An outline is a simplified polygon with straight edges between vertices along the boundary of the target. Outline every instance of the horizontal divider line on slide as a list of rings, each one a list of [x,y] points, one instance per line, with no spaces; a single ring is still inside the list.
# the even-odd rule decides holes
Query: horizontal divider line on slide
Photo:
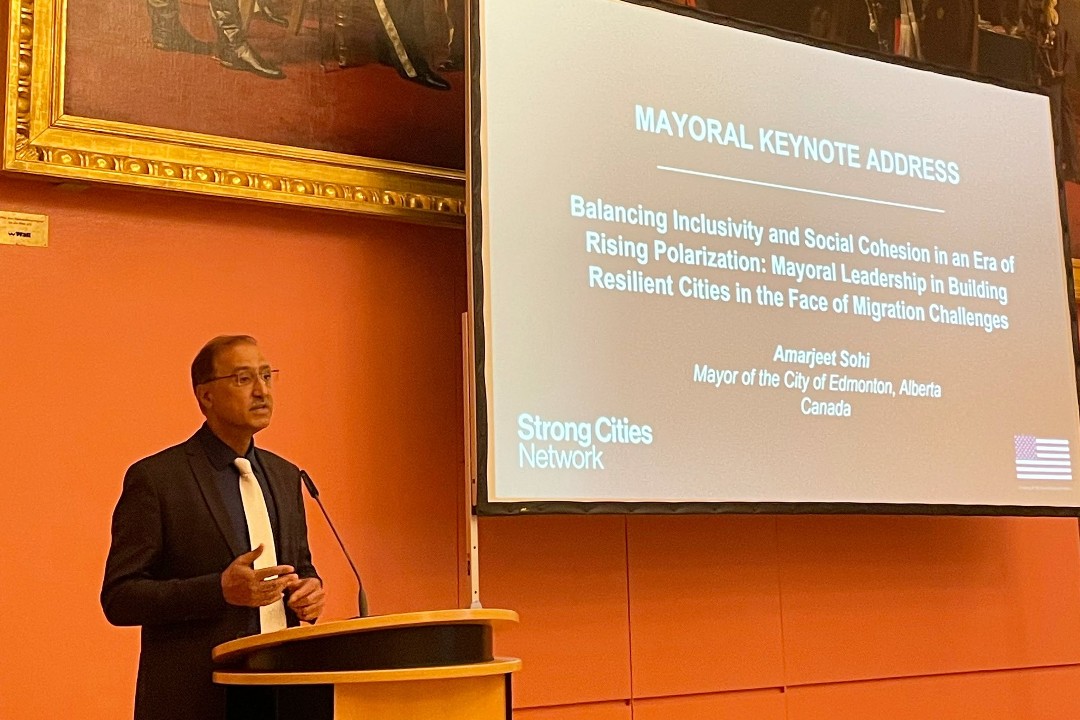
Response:
[[[657,165],[659,170],[747,184],[758,186],[792,191],[863,202],[941,214],[946,213],[943,209],[920,206],[858,196],[834,193],[825,191],[740,178],[662,165]]]

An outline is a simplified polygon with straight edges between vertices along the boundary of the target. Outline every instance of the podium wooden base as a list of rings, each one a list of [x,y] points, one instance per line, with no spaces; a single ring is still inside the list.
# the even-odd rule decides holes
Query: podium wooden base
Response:
[[[227,720],[407,720],[509,720],[511,716],[511,673],[521,668],[520,660],[492,658],[493,625],[517,621],[517,614],[506,610],[450,610],[374,617],[293,628],[225,643],[214,649],[214,659],[221,669],[214,673],[214,681],[227,686]]]

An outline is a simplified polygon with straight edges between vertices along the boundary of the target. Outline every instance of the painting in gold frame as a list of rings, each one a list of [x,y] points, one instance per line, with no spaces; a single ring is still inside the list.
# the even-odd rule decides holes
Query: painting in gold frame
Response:
[[[343,0],[285,0],[316,9],[277,36],[249,18],[249,33],[272,63],[292,79],[284,82],[229,68],[218,52],[196,53],[161,52],[152,33],[145,0],[126,1],[127,14],[109,13],[100,0],[8,0],[8,69],[4,127],[4,169],[72,180],[90,180],[377,214],[414,222],[445,225],[464,223],[464,72],[458,69],[431,71],[447,88],[426,86],[397,69],[364,57],[364,36],[349,48],[325,41],[323,6],[338,7]],[[358,143],[347,142],[343,133],[319,135],[332,126],[339,98],[325,91],[351,93],[339,106],[364,106],[365,98],[376,98],[392,132],[379,132],[366,117],[356,117]],[[203,21],[200,43],[213,47],[207,1],[178,0],[185,17]],[[266,99],[300,93],[300,106],[323,110],[323,115],[293,112],[284,121],[273,113],[276,103]],[[223,117],[246,120],[234,133],[213,125]],[[158,74],[159,82],[131,77],[143,67]],[[173,122],[182,107],[196,108],[181,122]],[[99,38],[94,34],[119,28],[117,38]],[[104,17],[97,29],[85,23]],[[387,0],[371,0],[374,6],[387,6]],[[252,2],[239,0],[250,14]],[[123,75],[125,61],[135,70]],[[327,25],[340,31],[340,21]]]

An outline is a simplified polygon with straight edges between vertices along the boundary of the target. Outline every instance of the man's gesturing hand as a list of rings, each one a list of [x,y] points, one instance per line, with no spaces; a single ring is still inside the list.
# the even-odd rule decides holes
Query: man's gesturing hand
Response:
[[[321,614],[325,603],[325,592],[322,587],[322,582],[317,578],[309,577],[293,581],[288,588],[289,596],[287,602],[288,607],[292,609],[300,620],[313,624]]]
[[[221,576],[221,584],[226,602],[233,605],[251,607],[258,607],[268,605],[282,598],[286,587],[298,579],[292,566],[281,565],[255,570],[252,565],[264,550],[261,543],[256,549],[238,556],[225,570]],[[266,579],[274,576],[278,576],[273,579]]]

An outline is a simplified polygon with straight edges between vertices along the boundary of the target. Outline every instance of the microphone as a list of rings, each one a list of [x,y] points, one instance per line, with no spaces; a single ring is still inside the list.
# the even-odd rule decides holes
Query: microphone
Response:
[[[368,616],[368,606],[367,597],[363,587],[360,575],[343,541],[330,518],[319,496],[319,492],[313,481],[305,470],[300,470],[300,477],[309,494],[319,506],[343,553],[347,560],[358,585],[358,602],[359,618]]]

